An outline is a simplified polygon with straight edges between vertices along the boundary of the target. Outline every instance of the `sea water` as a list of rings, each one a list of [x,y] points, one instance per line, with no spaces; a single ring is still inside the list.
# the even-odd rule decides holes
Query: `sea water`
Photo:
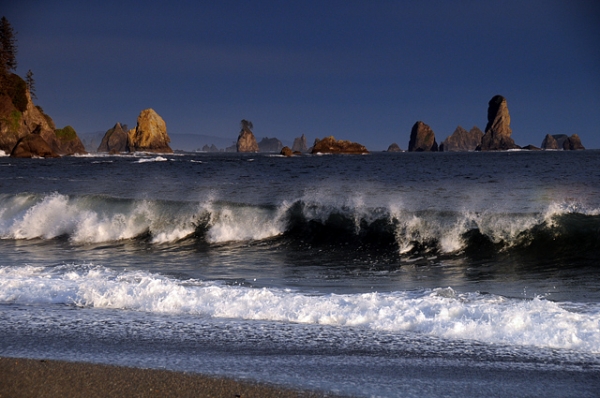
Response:
[[[600,151],[573,151],[470,153],[378,153],[360,156],[343,155],[282,157],[274,154],[139,154],[128,156],[94,155],[43,160],[0,157],[0,355],[84,361],[205,373],[354,396],[460,396],[471,395],[598,396],[600,378]]]

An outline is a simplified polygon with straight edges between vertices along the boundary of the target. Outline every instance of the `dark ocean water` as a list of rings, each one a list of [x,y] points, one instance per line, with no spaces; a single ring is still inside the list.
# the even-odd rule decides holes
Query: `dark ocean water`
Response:
[[[381,153],[362,156],[305,156],[289,158],[263,154],[207,154],[74,157],[50,160],[0,159],[0,355],[99,362],[225,375],[355,396],[597,396],[600,384],[600,151],[469,153]]]

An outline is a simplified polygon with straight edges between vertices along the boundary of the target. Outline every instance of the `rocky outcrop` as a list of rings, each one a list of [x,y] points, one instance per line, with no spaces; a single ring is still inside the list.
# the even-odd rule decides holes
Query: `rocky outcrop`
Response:
[[[282,148],[280,154],[284,156],[289,157],[293,155],[293,151],[288,147],[286,146]]]
[[[438,145],[436,141],[434,132],[430,127],[421,121],[416,122],[411,131],[410,139],[408,149],[409,152],[438,152]]]
[[[295,138],[291,149],[294,152],[307,152],[308,150],[307,144],[307,140],[304,134],[301,135],[303,136]]]
[[[549,134],[547,134],[543,141],[542,140],[541,149],[548,150],[555,150],[559,149],[558,143],[555,137]]]
[[[51,148],[47,142],[43,139],[39,133],[32,133],[22,138],[17,142],[10,155],[11,157],[20,158],[31,158],[35,157],[52,158],[60,157]]]
[[[35,132],[43,138],[47,137],[51,140],[55,138],[54,129],[54,124],[52,120],[49,116],[44,114],[41,108],[34,105],[29,92],[23,79],[15,74],[11,74],[10,80],[11,88],[2,87],[0,90],[0,150],[10,154],[19,140],[24,137]]]
[[[402,151],[400,147],[397,143],[393,143],[388,147],[387,152],[400,152]]]
[[[569,137],[563,142],[563,149],[566,150],[583,150],[586,148],[582,145],[580,137],[576,134],[574,134]]]
[[[311,153],[314,154],[321,153],[344,154],[364,154],[369,153],[365,146],[361,145],[361,144],[345,140],[336,140],[333,136],[329,136],[322,139],[323,140],[316,139],[312,148]]]
[[[258,143],[259,151],[262,152],[271,152],[278,153],[282,151],[283,145],[282,143],[279,139],[275,138],[271,138],[265,137]]]
[[[46,139],[46,140],[54,151],[59,154],[64,155],[86,154],[87,153],[83,144],[77,134],[74,128],[70,126],[67,126],[61,129],[55,129],[53,142]]]
[[[210,146],[207,144],[206,144],[202,147],[201,151],[204,152],[220,152],[219,148],[214,144],[211,144]]]
[[[522,149],[526,150],[535,151],[540,151],[541,149],[533,145],[529,144],[529,145],[523,147]]]
[[[440,144],[439,150],[446,152],[475,151],[482,141],[483,133],[476,125],[468,132],[460,126],[458,126],[455,131]]]
[[[576,134],[571,135],[570,137],[564,134],[551,135],[549,133],[544,139],[541,146],[542,149],[552,149],[575,150],[584,150],[585,148],[582,144],[580,137]]]
[[[257,143],[254,135],[251,130],[253,127],[251,121],[242,120],[241,123],[242,128],[239,134],[238,139],[236,145],[237,152],[259,152],[259,147]]]
[[[167,133],[166,122],[152,109],[144,109],[138,117],[136,128],[129,131],[128,133],[127,148],[129,152],[143,152],[166,153],[174,153],[169,146],[170,139]]]
[[[128,134],[127,132],[120,123],[116,123],[111,129],[107,130],[97,150],[99,152],[119,153],[127,151],[127,146]]]
[[[488,122],[485,129],[485,133],[482,138],[481,145],[476,149],[483,151],[503,150],[516,149],[520,148],[511,137],[512,133],[510,126],[510,117],[506,99],[500,95],[496,95],[489,101],[488,108]]]

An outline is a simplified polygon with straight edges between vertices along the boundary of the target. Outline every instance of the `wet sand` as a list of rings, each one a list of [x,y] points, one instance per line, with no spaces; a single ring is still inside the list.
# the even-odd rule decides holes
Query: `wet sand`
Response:
[[[189,373],[184,373],[162,370],[133,368],[95,364],[49,360],[10,358],[0,358],[0,398],[33,397],[224,397],[239,398],[262,397],[315,397],[334,396],[321,393],[299,391],[268,385]]]

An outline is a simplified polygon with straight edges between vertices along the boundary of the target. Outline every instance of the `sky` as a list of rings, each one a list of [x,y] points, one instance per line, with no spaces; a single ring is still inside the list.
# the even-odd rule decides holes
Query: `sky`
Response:
[[[540,145],[546,134],[579,134],[586,148],[600,148],[600,4],[597,0],[417,1],[370,0],[238,1],[84,1],[22,0],[5,3],[0,8],[17,33],[17,74],[24,77],[29,69],[34,73],[37,103],[53,118],[58,128],[71,124],[79,134],[107,130],[119,121],[133,127],[141,110],[151,107],[165,120],[169,134],[200,134],[236,140],[242,118],[252,121],[256,138],[275,137],[288,144],[304,133],[309,141],[327,136],[359,142],[371,150],[385,150],[394,141],[406,150],[412,126],[419,120],[431,126],[439,144],[459,126],[486,128],[488,100],[499,93],[507,99],[514,141],[519,145]]]

